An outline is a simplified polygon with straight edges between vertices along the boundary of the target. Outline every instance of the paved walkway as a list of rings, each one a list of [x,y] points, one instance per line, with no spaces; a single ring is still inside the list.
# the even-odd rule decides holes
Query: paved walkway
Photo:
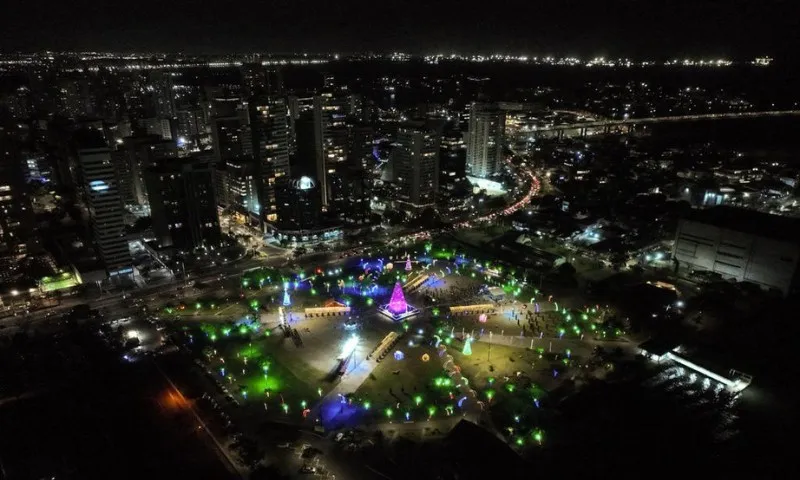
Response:
[[[339,400],[339,395],[346,395],[355,392],[369,377],[378,364],[374,359],[366,360],[366,347],[360,347],[353,354],[353,363],[334,387],[312,407],[310,412],[305,421],[306,424],[315,424],[320,412],[322,405]]]

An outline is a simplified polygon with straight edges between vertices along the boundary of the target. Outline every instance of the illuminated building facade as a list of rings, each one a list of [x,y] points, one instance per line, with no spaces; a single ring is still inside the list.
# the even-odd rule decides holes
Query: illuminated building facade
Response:
[[[317,154],[317,160],[316,177],[320,185],[323,206],[327,206],[331,203],[341,199],[341,189],[337,189],[335,185],[341,182],[339,170],[347,160],[348,130],[346,122],[349,103],[346,98],[335,97],[330,93],[324,93],[314,97],[314,116],[315,150]]]
[[[277,208],[276,193],[279,182],[290,174],[288,135],[288,111],[285,99],[277,97],[262,97],[252,101],[249,105],[250,123],[255,161],[256,178],[262,212],[262,216],[269,220],[275,217]]]
[[[217,184],[217,199],[220,204],[231,208],[235,211],[242,213],[248,212],[254,214],[259,214],[261,210],[255,178],[255,169],[251,158],[245,157],[228,159],[224,164],[218,166],[218,175],[223,176]]]
[[[502,163],[503,153],[503,142],[505,127],[505,113],[493,105],[474,103],[471,105],[467,146],[467,162],[471,175],[480,178],[486,178],[495,174]]]
[[[433,131],[424,127],[410,126],[402,126],[398,131],[397,142],[399,146],[394,153],[394,175],[398,191],[398,199],[402,206],[408,207],[414,211],[434,206],[439,186],[439,152],[440,136]]]

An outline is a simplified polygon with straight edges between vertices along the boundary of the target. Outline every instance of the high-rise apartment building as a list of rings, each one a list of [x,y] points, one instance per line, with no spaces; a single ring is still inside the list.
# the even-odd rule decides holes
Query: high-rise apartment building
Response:
[[[0,126],[0,255],[26,255],[26,244],[33,219],[29,196],[27,191],[21,153],[19,133],[15,127],[6,127]]]
[[[209,155],[196,154],[188,157],[165,160],[147,169],[145,177],[151,204],[151,215],[153,222],[153,230],[160,247],[173,247],[185,251],[204,246],[215,246],[219,244],[221,235],[214,184],[214,164]]]
[[[124,207],[120,193],[118,176],[112,158],[111,150],[99,142],[82,143],[88,147],[78,149],[78,161],[80,169],[85,199],[89,212],[93,243],[109,277],[116,278],[133,274],[131,255],[125,234]]]
[[[205,115],[201,108],[185,107],[177,110],[176,115],[176,131],[179,142],[185,142],[192,145],[200,145],[202,137],[206,136],[206,127],[207,123]]]
[[[503,159],[503,142],[505,126],[505,113],[494,105],[473,103],[470,112],[467,148],[467,163],[471,175],[480,178],[487,178],[497,173]]]
[[[27,247],[33,224],[33,214],[24,174],[21,153],[21,147],[22,139],[16,127],[8,127],[0,126],[0,284],[13,282],[22,276],[24,269],[22,262],[28,252]]]
[[[172,122],[167,118],[151,117],[142,119],[139,122],[139,131],[148,135],[157,135],[166,140],[170,140],[173,139],[172,128]]]
[[[172,77],[172,73],[162,70],[154,70],[149,73],[149,80],[146,88],[149,96],[151,111],[159,118],[174,118],[176,109],[175,102],[174,83]]]
[[[413,211],[417,211],[434,206],[439,184],[439,159],[440,137],[437,133],[423,126],[401,126],[398,131],[397,141],[399,145],[394,154],[393,164],[394,176],[398,191],[398,200],[401,205]]]
[[[292,98],[292,111],[293,135],[295,147],[294,164],[298,167],[294,174],[309,176],[315,180],[321,197],[322,205],[326,207],[341,200],[341,189],[336,187],[341,185],[341,170],[346,167],[350,138],[347,122],[347,113],[349,106],[346,98],[336,97],[329,93],[313,96],[311,108],[303,108],[303,99]]]
[[[248,112],[244,109],[238,109],[235,116],[217,117],[213,118],[211,122],[212,143],[215,154],[215,159],[218,164],[223,164],[232,158],[253,157],[253,142],[250,129]]]
[[[267,67],[259,62],[250,62],[242,65],[240,69],[242,77],[242,85],[244,89],[244,93],[249,97],[264,95],[283,95],[283,84],[281,72],[276,68],[271,66]]]
[[[255,162],[256,179],[263,216],[268,220],[275,219],[276,201],[275,192],[278,181],[283,177],[287,177],[290,172],[288,140],[288,111],[285,99],[277,97],[260,97],[251,101],[249,105],[250,119],[250,124]]]
[[[251,157],[230,158],[223,164],[217,164],[217,174],[220,178],[217,184],[217,199],[218,203],[240,213],[260,214],[261,209],[256,184],[255,166]]]
[[[162,159],[177,157],[177,147],[174,141],[162,139],[159,135],[145,135],[141,136],[129,137],[124,139],[122,144],[112,155],[119,178],[119,191],[124,205],[132,207],[148,207],[148,195],[144,180],[144,173],[145,169],[155,164]]]

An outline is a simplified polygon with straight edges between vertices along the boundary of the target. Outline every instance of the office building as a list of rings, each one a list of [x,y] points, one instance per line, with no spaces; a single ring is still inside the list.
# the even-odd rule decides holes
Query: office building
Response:
[[[150,199],[153,228],[159,247],[172,247],[185,252],[201,247],[215,246],[219,244],[221,235],[214,184],[214,164],[209,155],[196,154],[188,157],[164,160],[146,170],[145,179]]]
[[[285,99],[276,97],[259,97],[249,103],[250,125],[255,163],[256,181],[263,216],[265,220],[274,220],[277,207],[275,194],[277,183],[283,178],[288,177],[290,170],[288,140],[288,111]]]
[[[725,206],[720,206],[705,210],[694,210],[679,222],[676,234],[673,256],[681,268],[718,273],[724,278],[755,283],[764,288],[781,290],[785,295],[798,290],[798,262],[800,258],[800,220],[744,209]]]
[[[287,181],[283,180],[279,186],[278,198],[279,202],[278,209],[278,225],[280,230],[284,232],[294,232],[298,234],[304,231],[311,231],[320,227],[321,201],[317,183],[313,179],[304,176],[297,179]]]
[[[133,274],[131,255],[125,234],[124,207],[120,193],[118,176],[112,158],[112,151],[107,147],[102,145],[103,139],[86,138],[90,141],[82,141],[78,143],[86,147],[78,149],[78,160],[86,204],[88,208],[93,242],[99,258],[102,262],[108,276],[115,280]]]
[[[398,146],[393,153],[393,174],[398,193],[398,200],[401,207],[413,211],[417,211],[434,206],[439,184],[439,158],[440,138],[438,134],[423,126],[414,126],[408,125],[399,127],[397,139]]]
[[[493,105],[473,103],[470,110],[470,114],[467,147],[467,165],[472,176],[486,178],[496,174],[502,164],[503,156],[503,144],[505,124],[505,113]]]
[[[291,168],[293,175],[300,177],[306,176],[316,180],[318,176],[323,174],[325,170],[321,167],[323,158],[322,147],[322,132],[321,123],[316,122],[313,110],[308,110],[300,113],[294,121],[294,135],[296,146],[294,153],[291,160]]]

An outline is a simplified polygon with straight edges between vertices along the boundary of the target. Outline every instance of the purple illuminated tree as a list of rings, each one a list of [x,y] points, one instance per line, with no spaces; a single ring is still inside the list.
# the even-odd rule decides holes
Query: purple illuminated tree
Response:
[[[394,287],[388,307],[389,311],[394,314],[401,314],[407,312],[408,308],[400,282],[397,282]]]
[[[411,271],[412,269],[412,265],[411,263],[410,256],[407,256],[407,262],[406,260],[405,270],[407,271]]]

